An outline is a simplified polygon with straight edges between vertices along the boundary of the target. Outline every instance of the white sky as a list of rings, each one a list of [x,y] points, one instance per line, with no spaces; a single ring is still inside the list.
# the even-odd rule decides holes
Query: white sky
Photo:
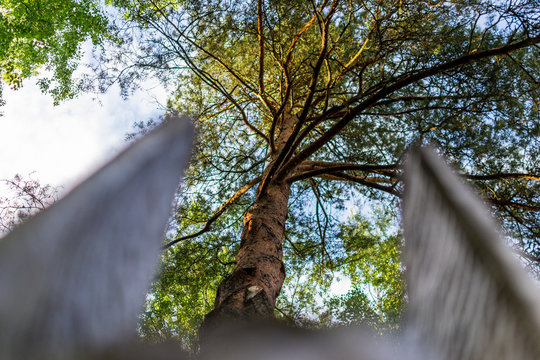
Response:
[[[86,177],[125,146],[125,134],[133,130],[132,126],[135,122],[147,120],[163,113],[163,105],[167,98],[165,90],[158,86],[152,88],[146,83],[147,90],[140,90],[125,101],[120,97],[118,89],[113,88],[107,93],[95,99],[95,95],[85,94],[76,99],[54,106],[51,96],[42,94],[32,79],[28,79],[21,90],[14,91],[5,86],[3,96],[7,103],[0,110],[5,115],[0,117],[0,179],[12,178],[16,173],[24,175],[34,172],[33,177],[42,183],[69,188]]]

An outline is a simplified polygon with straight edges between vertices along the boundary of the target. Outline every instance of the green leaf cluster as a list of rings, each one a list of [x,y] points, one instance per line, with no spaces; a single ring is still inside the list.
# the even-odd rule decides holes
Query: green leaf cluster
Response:
[[[372,218],[356,214],[350,219],[349,223],[342,226],[342,236],[347,257],[344,273],[352,281],[352,290],[343,296],[333,298],[328,302],[337,321],[342,324],[368,324],[382,332],[399,330],[405,303],[405,290],[401,260],[401,250],[403,239],[398,230],[396,222],[389,212],[381,208],[375,208]]]
[[[402,274],[403,270],[400,259],[402,240],[396,218],[392,211],[374,203],[371,214],[364,212],[353,215],[345,222],[342,218],[338,233],[328,240],[332,245],[324,247],[314,241],[308,242],[296,241],[294,245],[287,246],[284,257],[288,273],[282,293],[278,300],[276,316],[295,326],[314,328],[331,327],[345,325],[360,325],[372,327],[379,332],[391,332],[399,330],[405,303],[405,288]],[[336,296],[333,290],[335,283],[340,280],[350,282],[350,290],[343,295]]]
[[[70,0],[0,0],[0,71],[2,79],[6,84],[15,89],[21,87],[24,79],[41,74],[46,74],[38,82],[43,91],[52,94],[56,102],[73,97],[84,85],[81,81],[77,82],[73,80],[73,74],[82,56],[81,47],[88,39],[95,45],[102,44],[105,38],[111,38],[112,29],[106,16],[97,0],[84,1]]]
[[[164,255],[160,274],[147,298],[145,309],[141,316],[139,332],[145,341],[159,342],[173,338],[181,342],[185,350],[193,353],[197,351],[198,329],[203,319],[204,315],[212,309],[217,287],[222,279],[231,269],[230,263],[234,258],[227,247],[219,247],[219,243],[228,241],[225,239],[213,239],[207,238],[206,241],[196,242],[186,242],[170,250]]]

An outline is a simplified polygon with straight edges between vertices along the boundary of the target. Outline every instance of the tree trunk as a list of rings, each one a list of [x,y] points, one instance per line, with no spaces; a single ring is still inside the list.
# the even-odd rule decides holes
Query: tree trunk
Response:
[[[246,214],[243,221],[244,227],[241,237],[240,247],[236,260],[236,266],[232,274],[225,279],[218,288],[213,311],[207,314],[201,326],[201,339],[211,330],[225,323],[233,321],[246,322],[256,320],[272,319],[274,315],[274,307],[285,277],[285,269],[282,259],[283,255],[282,248],[290,189],[290,183],[286,181],[271,181],[262,193],[260,187],[253,206]],[[279,129],[272,161],[264,172],[268,172],[279,153],[283,151],[287,140],[291,133],[297,117],[286,113],[279,125]]]
[[[241,244],[236,260],[236,266],[232,274],[223,281],[218,288],[213,311],[206,315],[203,325],[204,331],[211,329],[223,322],[232,321],[247,321],[273,318],[274,307],[285,277],[285,272],[282,257],[282,246],[289,194],[290,185],[286,182],[275,184],[270,184],[265,192],[257,197],[252,209],[247,212],[244,218],[244,229],[241,236]]]

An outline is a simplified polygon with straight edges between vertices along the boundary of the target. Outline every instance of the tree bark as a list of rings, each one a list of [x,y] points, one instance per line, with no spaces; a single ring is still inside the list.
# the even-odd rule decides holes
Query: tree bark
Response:
[[[282,246],[289,194],[290,185],[286,182],[271,184],[264,193],[258,196],[251,210],[247,212],[244,218],[244,229],[241,236],[240,248],[236,260],[236,266],[232,274],[223,281],[218,288],[213,311],[206,315],[202,328],[208,331],[224,322],[233,321],[249,321],[273,318],[274,307],[285,277],[285,272],[282,257]]]
[[[262,183],[258,189],[254,205],[246,214],[243,221],[244,227],[241,237],[240,248],[236,258],[236,266],[233,272],[222,282],[218,288],[213,310],[206,315],[200,330],[201,340],[216,328],[231,322],[247,322],[273,319],[276,300],[281,290],[285,276],[282,247],[291,184],[287,181],[271,179],[262,192]],[[285,151],[285,145],[292,132],[297,117],[286,112],[278,125],[279,131],[276,142],[276,150],[273,154],[272,160],[265,170],[265,176],[270,171],[280,152]]]

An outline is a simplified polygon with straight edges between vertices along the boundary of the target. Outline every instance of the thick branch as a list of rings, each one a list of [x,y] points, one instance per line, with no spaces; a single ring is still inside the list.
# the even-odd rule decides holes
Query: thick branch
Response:
[[[397,164],[381,165],[366,165],[350,163],[307,161],[301,164],[301,170],[288,179],[290,183],[314,177],[319,177],[328,180],[351,181],[400,196],[393,188],[385,186],[377,185],[381,183],[395,183],[397,179],[395,173],[399,168]],[[463,178],[471,180],[498,180],[514,178],[540,180],[540,175],[524,173],[497,173],[482,175],[460,174]],[[505,206],[510,206],[525,209],[531,211],[540,211],[540,206],[536,205],[525,204],[493,199],[490,200],[495,204]],[[341,172],[347,170],[360,171],[376,173],[382,173],[391,177],[387,178],[368,176],[358,176]]]
[[[403,76],[390,85],[384,87],[348,111],[346,115],[321,136],[301,151],[298,155],[293,158],[281,169],[277,175],[278,178],[283,176],[318,150],[341,131],[345,126],[364,110],[374,105],[380,100],[401,89],[420,80],[469,63],[485,58],[498,55],[502,55],[518,49],[540,43],[540,36],[538,36],[515,43],[492,49],[467,54],[442,64],[408,75]],[[313,122],[307,127],[313,127],[317,125]],[[328,111],[335,111],[334,108]]]
[[[271,127],[270,132],[271,150],[274,151],[275,150],[274,139],[275,130],[278,122],[286,107],[291,93],[292,87],[291,80],[289,72],[289,66],[293,51],[297,43],[303,34],[308,28],[312,26],[313,22],[317,19],[317,13],[315,13],[310,19],[295,36],[292,41],[286,53],[285,57],[285,61],[278,61],[282,69],[285,80],[285,96],[281,100],[281,105],[278,110],[274,115],[274,118]]]
[[[402,195],[397,191],[395,190],[393,186],[384,186],[379,184],[379,182],[387,182],[387,179],[373,177],[349,175],[349,174],[339,172],[335,172],[330,174],[324,174],[318,177],[327,180],[348,181],[358,183],[362,185],[386,192],[393,195],[400,197]]]
[[[230,198],[223,204],[220,207],[205,223],[203,227],[200,231],[176,239],[164,245],[162,249],[166,249],[174,245],[179,242],[197,237],[201,235],[210,230],[210,226],[232,205],[244,194],[250,189],[261,181],[262,177],[257,177],[249,182],[240,189]]]
[[[291,80],[289,72],[289,66],[293,51],[297,43],[301,37],[304,32],[310,27],[311,27],[317,17],[317,13],[315,13],[302,28],[294,37],[286,53],[284,61],[278,61],[282,69],[285,80],[285,96],[281,100],[281,105],[278,110],[274,115],[273,121],[271,126],[270,133],[271,150],[274,151],[275,150],[274,139],[275,130],[278,122],[286,107],[291,93],[292,87]]]
[[[324,174],[332,173],[336,171],[344,171],[348,170],[369,172],[382,173],[387,175],[394,176],[396,171],[400,170],[398,164],[376,165],[371,165],[351,163],[316,161],[305,161],[297,167],[297,171],[287,180],[291,182],[297,181]],[[467,174],[461,173],[460,176],[466,179],[483,181],[488,180],[517,179],[528,179],[538,181],[540,181],[540,175],[528,173],[505,173],[483,174]]]
[[[300,170],[288,179],[289,182],[293,182],[310,178],[311,177],[319,176],[325,174],[330,174],[339,171],[351,170],[380,173],[384,173],[393,176],[394,171],[398,170],[397,164],[381,165],[366,165],[350,163],[331,162],[313,161],[305,161],[300,166]]]

